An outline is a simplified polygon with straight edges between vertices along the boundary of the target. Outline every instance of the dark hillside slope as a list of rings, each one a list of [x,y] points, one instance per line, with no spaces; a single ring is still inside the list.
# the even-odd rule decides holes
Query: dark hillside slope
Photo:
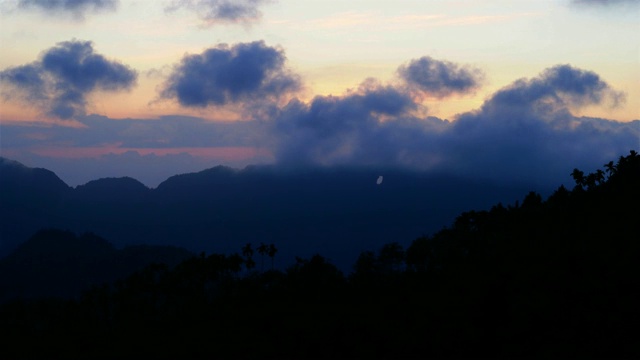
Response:
[[[72,189],[68,186],[51,171],[39,168],[29,168],[17,162],[0,157],[0,257],[5,255],[20,242],[24,240],[39,228],[51,226],[56,223],[61,211],[64,207],[63,201],[68,196]]]

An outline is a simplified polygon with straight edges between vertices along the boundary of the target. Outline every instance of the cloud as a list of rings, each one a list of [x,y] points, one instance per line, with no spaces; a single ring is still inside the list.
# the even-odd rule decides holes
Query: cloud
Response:
[[[201,147],[237,147],[256,146],[260,145],[260,134],[265,132],[264,125],[258,122],[246,121],[227,122],[207,121],[199,118],[183,116],[165,116],[158,119],[123,119],[115,120],[101,115],[88,115],[77,119],[81,126],[72,127],[68,126],[47,126],[2,125],[2,147],[13,148],[28,148],[33,146],[48,147],[64,144],[68,146],[85,148],[98,147],[108,145],[112,147],[148,149],[196,148]]]
[[[545,70],[538,76],[529,80],[521,79],[493,94],[478,111],[463,114],[453,123],[441,140],[445,146],[440,167],[449,171],[484,174],[492,170],[497,175],[522,181],[529,179],[552,182],[567,177],[567,169],[578,167],[589,169],[599,168],[603,163],[638,147],[640,136],[640,121],[625,123],[600,119],[573,116],[570,110],[585,106],[620,102],[623,95],[615,91],[595,73],[565,65],[559,65]]]
[[[186,55],[179,64],[175,66],[172,73],[167,80],[161,93],[161,97],[169,99],[174,98],[183,106],[192,107],[220,106],[241,101],[251,101],[257,99],[276,99],[284,95],[297,91],[301,88],[300,78],[285,68],[286,58],[282,49],[268,46],[262,41],[247,43],[241,43],[230,46],[224,44],[205,50],[202,54]]]
[[[570,107],[581,107],[587,105],[601,104],[606,101],[613,106],[618,106],[625,98],[624,94],[614,90],[594,72],[579,69],[566,65],[558,65],[543,71],[537,78],[529,80],[521,79],[495,93],[483,106],[485,112],[496,111],[502,112],[512,109],[522,112],[547,111],[560,111]]]
[[[258,9],[261,5],[271,2],[271,0],[174,0],[171,5],[166,8],[166,11],[171,12],[179,9],[184,8],[197,13],[205,24],[210,25],[221,23],[248,23],[256,20],[260,18],[262,14]]]
[[[436,60],[430,57],[426,56],[411,61],[407,64],[403,65],[398,68],[398,74],[408,85],[414,89],[435,97],[442,98],[455,94],[465,94],[472,93],[480,87],[484,75],[480,70],[469,66],[463,66],[447,61]]]
[[[371,80],[363,83],[359,89],[344,96],[317,96],[308,104],[293,100],[278,116],[275,122],[275,129],[278,145],[276,155],[283,164],[319,164],[323,165],[346,164],[355,162],[364,163],[381,163],[387,158],[387,146],[384,142],[376,144],[371,143],[386,126],[381,121],[386,118],[397,118],[410,114],[420,106],[414,102],[410,94],[392,86],[384,86]]]
[[[576,5],[593,6],[607,6],[628,5],[636,5],[640,4],[640,0],[572,0],[572,4]]]
[[[18,5],[18,9],[32,9],[41,11],[45,14],[68,13],[79,19],[83,19],[86,12],[114,11],[118,4],[119,0],[19,0]]]
[[[249,121],[223,122],[211,122],[199,118],[180,116],[167,116],[156,119],[112,119],[97,115],[90,115],[77,119],[82,127],[5,124],[0,124],[0,153],[7,157],[36,166],[44,167],[55,171],[73,186],[101,177],[132,176],[150,186],[155,186],[170,176],[180,173],[197,171],[220,164],[237,167],[273,161],[266,137],[268,130],[264,123]]]
[[[625,122],[574,116],[571,111],[589,106],[604,106],[621,103],[622,96],[596,73],[568,65],[557,65],[544,70],[534,78],[517,80],[489,96],[480,108],[457,116],[453,121],[430,117],[413,90],[404,83],[384,84],[369,78],[358,88],[339,96],[317,96],[307,103],[295,98],[281,108],[265,102],[254,104],[269,108],[260,119],[222,123],[184,117],[165,117],[155,120],[114,120],[94,115],[80,117],[81,128],[54,126],[49,128],[2,125],[2,150],[8,154],[30,152],[39,147],[45,155],[47,149],[64,147],[90,149],[116,148],[118,154],[128,150],[143,154],[177,154],[183,150],[197,157],[198,149],[227,148],[253,148],[260,157],[245,157],[243,161],[275,162],[284,168],[301,168],[319,166],[349,166],[381,169],[398,168],[515,184],[525,184],[533,188],[554,187],[562,183],[573,184],[569,174],[575,166],[589,172],[601,168],[603,164],[640,146],[640,120]],[[185,71],[194,82],[202,81],[206,85],[202,104],[209,105],[252,102],[254,98],[278,95],[265,89],[270,77],[266,75],[251,76],[252,82],[216,82],[216,76],[224,72],[232,74],[248,67],[231,65],[235,47],[213,48],[225,54],[224,60],[208,68],[205,53],[195,56],[195,68],[207,71],[192,73],[188,55],[176,69],[173,85],[177,86]],[[33,98],[47,97],[49,93],[38,94],[38,79],[47,84],[43,66],[30,64],[18,71],[22,77],[12,74],[15,82],[31,85]],[[112,159],[114,165],[120,159],[119,155]],[[258,48],[271,50],[258,42]],[[222,94],[209,98],[215,92]]]
[[[95,53],[91,42],[73,40],[60,43],[44,52],[38,60],[30,64],[10,68],[0,71],[0,81],[12,86],[24,101],[35,104],[50,115],[60,119],[70,119],[84,115],[87,105],[86,96],[95,90],[117,91],[130,89],[136,82],[137,74],[134,70],[116,61],[111,61],[99,54]],[[4,92],[5,97],[12,97],[16,95]]]
[[[398,167],[500,181],[537,182],[552,186],[569,179],[568,173],[576,166],[586,169],[600,168],[603,163],[638,147],[640,136],[640,121],[625,123],[606,120],[573,116],[570,110],[585,106],[619,102],[622,95],[614,90],[595,73],[565,65],[558,65],[545,70],[533,79],[521,79],[493,94],[480,109],[460,115],[452,122],[422,115],[415,111],[418,106],[406,89],[399,87],[369,87],[341,97],[317,97],[309,105],[294,101],[280,113],[274,122],[274,135],[278,140],[275,153],[277,161],[284,165],[330,166],[335,165]],[[381,98],[387,99],[389,103],[380,102]],[[380,106],[390,111],[380,111]]]

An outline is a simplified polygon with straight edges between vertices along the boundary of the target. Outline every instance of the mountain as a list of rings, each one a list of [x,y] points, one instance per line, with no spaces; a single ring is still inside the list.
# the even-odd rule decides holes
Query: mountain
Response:
[[[282,169],[275,166],[253,166],[240,170],[219,166],[196,173],[172,176],[153,190],[130,178],[100,179],[72,189],[63,184],[52,172],[32,170],[32,183],[43,183],[36,198],[29,196],[30,189],[19,185],[19,174],[31,171],[22,165],[4,160],[0,174],[3,186],[1,208],[4,215],[18,211],[21,217],[20,225],[7,221],[2,223],[0,254],[6,254],[38,229],[56,227],[80,233],[90,231],[105,237],[117,247],[138,244],[181,246],[196,252],[237,252],[245,244],[274,243],[279,248],[277,264],[290,264],[296,256],[309,256],[320,252],[340,266],[349,267],[362,250],[375,248],[390,241],[397,241],[406,245],[416,237],[434,232],[452,221],[458,213],[474,208],[486,208],[498,202],[510,203],[532,189],[525,185],[499,184],[397,169],[345,168],[320,168],[301,170]],[[378,176],[383,176],[383,183],[377,184]],[[541,192],[551,189],[534,189]]]
[[[5,255],[20,242],[24,241],[38,229],[42,227],[47,227],[55,224],[60,214],[60,210],[63,206],[64,199],[68,197],[72,189],[67,185],[51,171],[39,168],[29,168],[18,162],[0,157],[0,218],[2,222],[0,226],[0,256]]]
[[[0,302],[16,298],[51,297],[77,297],[91,286],[109,283],[127,276],[153,263],[160,263],[172,266],[195,255],[184,249],[173,247],[143,246],[133,246],[118,250],[110,243],[95,234],[87,233],[78,236],[73,232],[54,229],[46,229],[39,231],[19,246],[5,258],[0,260]]]
[[[4,205],[3,209],[8,208],[9,206],[28,209],[38,209],[53,208],[59,205],[59,202],[70,189],[65,183],[52,172],[48,170],[39,168],[30,168],[25,166],[18,162],[5,159],[0,157],[0,197]]]
[[[130,177],[123,177],[121,178],[106,178],[95,180],[79,186],[74,189],[74,197],[82,198],[85,201],[90,201],[98,203],[115,203],[138,202],[144,201],[150,192],[150,189],[140,182]]]

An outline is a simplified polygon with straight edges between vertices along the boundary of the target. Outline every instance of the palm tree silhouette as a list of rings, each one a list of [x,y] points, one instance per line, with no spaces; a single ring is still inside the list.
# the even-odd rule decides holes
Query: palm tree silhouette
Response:
[[[608,178],[609,178],[614,174],[615,174],[617,169],[616,166],[613,161],[609,161],[608,163],[604,165],[606,167],[606,171],[608,174]]]
[[[253,261],[252,257],[254,253],[251,243],[247,243],[242,249],[243,256],[245,257],[245,265],[248,270],[249,270],[255,267],[255,261]]]
[[[585,184],[586,178],[585,180],[584,172],[579,170],[579,169],[576,168],[572,171],[571,175],[572,177],[575,181],[577,186],[581,188],[583,188]]]
[[[277,249],[273,243],[269,245],[267,252],[268,256],[271,258],[272,266],[272,271],[274,268],[274,257],[278,250]]]
[[[263,243],[261,243],[259,247],[257,249],[258,252],[261,256],[261,271],[264,271],[264,256],[268,251],[268,246]]]

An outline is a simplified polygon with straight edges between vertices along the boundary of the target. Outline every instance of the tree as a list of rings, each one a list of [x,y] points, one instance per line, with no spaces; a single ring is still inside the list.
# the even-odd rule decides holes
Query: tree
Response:
[[[431,243],[431,239],[426,236],[422,236],[422,237],[415,239],[407,249],[406,251],[405,258],[408,268],[414,271],[422,272],[427,271],[430,261],[432,248]]]
[[[264,256],[268,251],[268,246],[263,243],[261,243],[259,247],[257,249],[258,252],[261,256],[261,271],[264,271]]]
[[[250,270],[256,266],[255,262],[252,258],[254,251],[252,247],[251,243],[247,243],[246,245],[242,247],[242,251],[243,255],[245,258],[244,262],[247,269]]]
[[[609,179],[613,174],[615,174],[617,170],[616,166],[613,161],[609,161],[608,163],[604,164]]]
[[[389,274],[401,272],[404,268],[405,258],[405,253],[403,247],[397,242],[393,242],[384,245],[380,250],[377,260],[381,270],[385,274]]]
[[[375,274],[377,271],[376,254],[372,251],[363,251],[359,256],[354,265],[354,273],[353,275],[357,278],[368,278]]]
[[[274,243],[270,244],[267,250],[267,255],[271,258],[272,266],[272,271],[274,268],[274,259],[275,255],[277,252],[278,251],[274,244],[272,244]]]
[[[585,186],[585,181],[584,172],[579,170],[580,169],[575,168],[572,172],[571,175],[574,180],[576,183],[576,187],[583,188],[584,184]]]

